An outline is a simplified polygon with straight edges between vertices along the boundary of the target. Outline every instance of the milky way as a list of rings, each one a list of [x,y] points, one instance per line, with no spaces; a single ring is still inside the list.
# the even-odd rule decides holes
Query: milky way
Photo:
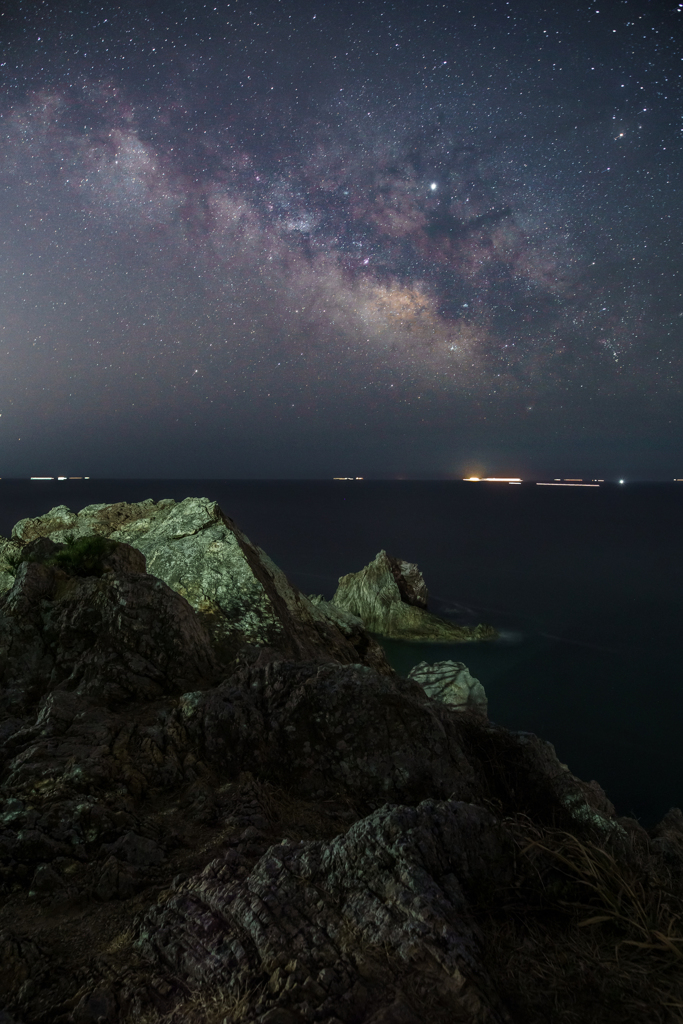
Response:
[[[333,475],[334,471],[455,475],[473,460],[492,469],[541,471],[557,464],[588,472],[652,464],[652,448],[659,450],[658,472],[669,476],[680,430],[679,389],[683,303],[680,286],[681,26],[677,9],[624,3],[556,9],[502,3],[472,6],[352,4],[155,4],[81,10],[65,5],[27,5],[4,17],[0,138],[0,345],[4,475],[46,471],[58,457],[67,472],[146,474]]]

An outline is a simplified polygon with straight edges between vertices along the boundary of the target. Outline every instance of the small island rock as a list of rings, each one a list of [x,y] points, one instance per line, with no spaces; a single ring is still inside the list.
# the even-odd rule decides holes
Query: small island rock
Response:
[[[497,635],[495,629],[488,625],[460,626],[443,620],[427,610],[428,591],[421,573],[416,565],[393,557],[382,550],[370,564],[358,572],[341,576],[331,604],[359,618],[368,631],[392,639],[457,643],[493,639]]]

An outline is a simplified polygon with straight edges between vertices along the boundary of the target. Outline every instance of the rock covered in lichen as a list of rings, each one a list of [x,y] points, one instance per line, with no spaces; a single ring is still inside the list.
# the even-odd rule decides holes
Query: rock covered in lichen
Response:
[[[101,536],[131,546],[145,556],[147,571],[181,594],[205,621],[215,641],[221,644],[226,655],[233,655],[246,644],[257,647],[270,646],[288,657],[326,660],[331,656],[343,663],[363,662],[388,673],[389,669],[379,644],[362,628],[346,636],[331,617],[315,607],[289,581],[268,556],[251,542],[214,502],[204,498],[188,498],[178,503],[173,500],[91,505],[76,513],[61,505],[42,516],[20,521],[12,531],[13,554],[40,538],[62,543],[67,537]]]
[[[467,710],[487,716],[488,702],[484,688],[479,680],[473,677],[464,663],[447,660],[430,664],[423,661],[412,668],[407,678],[418,683],[429,696],[460,710]]]
[[[338,587],[331,600],[334,606],[359,618],[367,630],[392,639],[447,642],[456,643],[494,638],[497,634],[492,627],[483,625],[473,627],[459,626],[445,621],[427,611],[427,588],[417,566],[393,557],[382,550],[368,565],[358,572],[340,577]]]

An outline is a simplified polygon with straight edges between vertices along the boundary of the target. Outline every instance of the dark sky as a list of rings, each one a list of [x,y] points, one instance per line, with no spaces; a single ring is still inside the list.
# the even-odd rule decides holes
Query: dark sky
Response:
[[[323,477],[338,475],[444,477],[478,473],[532,476],[683,477],[682,327],[683,4],[658,2],[456,3],[240,0],[224,2],[39,3],[4,4],[0,31],[0,475]]]

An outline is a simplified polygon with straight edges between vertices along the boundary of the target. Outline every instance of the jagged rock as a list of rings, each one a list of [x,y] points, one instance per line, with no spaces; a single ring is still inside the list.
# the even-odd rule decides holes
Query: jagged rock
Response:
[[[484,1023],[509,1021],[482,962],[481,935],[472,918],[464,890],[509,880],[511,863],[504,834],[495,818],[483,809],[455,801],[440,802],[428,800],[415,807],[383,807],[330,842],[284,843],[270,848],[243,882],[234,879],[232,866],[220,857],[210,863],[200,874],[185,882],[161,907],[153,908],[140,922],[136,947],[153,966],[201,983],[226,984],[266,977],[278,1008],[300,1015],[306,1004],[318,1019],[367,1020],[381,1007],[394,1003],[411,974],[426,972],[441,1009]],[[387,963],[387,949],[394,964]]]
[[[487,716],[488,702],[484,688],[479,680],[471,676],[469,669],[461,662],[445,661],[429,664],[424,661],[416,665],[409,673],[407,678],[416,682],[422,687],[427,695],[460,710],[467,710]]]
[[[475,793],[472,771],[462,752],[454,717],[426,699],[419,685],[396,678],[382,677],[367,667],[275,662],[247,669],[211,691],[186,694],[179,700],[180,723],[201,749],[207,762],[215,766],[242,766],[311,798],[337,798],[344,795],[364,806],[389,799],[415,801],[428,794],[444,797],[454,793],[467,800]]]
[[[247,644],[258,647],[272,647],[288,658],[328,660],[330,656],[343,663],[363,662],[383,672],[390,672],[380,645],[361,628],[343,633],[333,618],[317,609],[298,591],[263,551],[255,547],[215,503],[203,498],[188,498],[178,503],[169,498],[155,504],[151,499],[136,504],[90,505],[77,514],[61,505],[40,517],[20,521],[12,530],[12,541],[21,549],[38,538],[49,538],[56,543],[68,536],[100,535],[132,546],[145,556],[147,571],[181,594],[203,617],[213,637],[228,654],[234,654]]]
[[[635,820],[620,819],[597,783],[578,780],[543,739],[490,724],[460,663],[419,668],[405,681],[385,669],[348,662],[368,637],[356,616],[320,601],[306,602],[216,511],[199,502],[208,519],[197,535],[183,532],[173,514],[198,516],[196,505],[99,506],[78,515],[63,509],[18,526],[9,566],[15,571],[0,607],[0,1022],[200,1024],[227,1019],[252,1024],[402,1024],[552,1020],[567,1002],[572,1017],[602,1024],[644,1018],[644,1008],[682,1002],[683,984],[655,958],[677,949],[676,915],[683,913],[683,826],[680,811],[671,811],[650,838]],[[588,935],[568,908],[610,888],[628,869],[653,918],[649,945],[638,931],[619,932],[621,917]],[[100,529],[117,543],[87,577],[76,560],[69,572],[51,563],[66,530],[88,537]],[[260,603],[252,621],[236,589],[213,587],[215,611],[205,612],[196,586],[212,587],[221,565],[237,567]],[[610,869],[602,890],[565,871],[566,853],[551,846],[572,839],[593,872]],[[655,1006],[651,992],[624,987],[631,935],[637,935],[636,978],[666,977],[669,988]],[[531,997],[523,985],[530,965],[547,964],[569,964],[565,990],[554,976]],[[213,624],[224,616],[228,635],[241,644],[239,660],[226,657]],[[174,586],[144,571],[143,555],[168,575]],[[311,653],[307,660],[282,656],[288,646]],[[575,969],[571,961],[584,936],[586,954]],[[622,942],[618,971],[609,976],[617,942]],[[274,642],[249,646],[244,638],[253,625],[253,637]],[[176,563],[161,550],[164,530]],[[233,592],[233,618],[220,608]],[[177,591],[186,585],[199,611]],[[421,600],[419,582],[412,577],[412,598]],[[583,980],[598,962],[599,980]],[[659,927],[656,907],[671,915]]]
[[[28,707],[53,691],[67,691],[108,704],[186,690],[190,680],[195,680],[199,688],[209,686],[215,680],[217,665],[208,634],[187,601],[160,580],[145,574],[108,572],[102,577],[72,578],[63,571],[38,562],[23,562],[19,567],[11,589],[0,602],[0,664],[3,673],[0,706],[7,712]]]
[[[108,1024],[115,1020],[116,1004],[113,994],[107,989],[101,988],[83,996],[75,1008],[71,1017],[72,1024]]]
[[[338,587],[331,602],[334,606],[359,618],[367,630],[394,639],[447,642],[456,643],[494,638],[497,634],[493,627],[482,625],[471,627],[459,626],[445,621],[427,611],[427,588],[416,565],[394,558],[382,550],[368,566],[358,572],[340,577]]]

